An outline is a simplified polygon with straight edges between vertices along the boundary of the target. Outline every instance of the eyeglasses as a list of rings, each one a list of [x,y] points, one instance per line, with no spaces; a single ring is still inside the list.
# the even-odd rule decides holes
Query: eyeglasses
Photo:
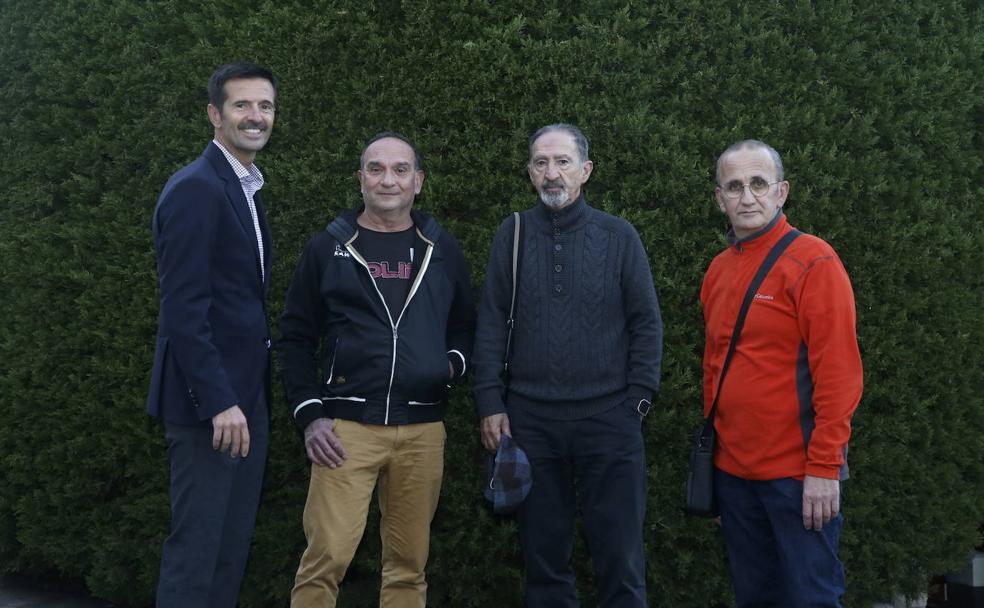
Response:
[[[779,184],[781,180],[771,182],[767,182],[764,178],[758,177],[753,177],[748,184],[743,183],[737,180],[726,183],[721,188],[726,197],[733,199],[739,198],[743,195],[746,185],[753,196],[757,198],[764,196],[768,193],[772,185]]]

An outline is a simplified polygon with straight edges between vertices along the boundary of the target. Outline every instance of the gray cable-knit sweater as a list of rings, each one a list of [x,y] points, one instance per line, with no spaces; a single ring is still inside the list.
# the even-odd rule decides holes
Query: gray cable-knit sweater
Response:
[[[625,220],[590,207],[583,198],[557,212],[541,204],[522,212],[523,233],[520,278],[510,371],[509,407],[524,407],[533,413],[551,419],[575,419],[590,416],[622,403],[634,408],[640,399],[649,399],[658,390],[662,352],[662,322],[648,259],[637,231]],[[511,277],[513,222],[511,215],[500,225],[492,245],[478,321],[473,359],[476,406],[480,418],[505,411],[502,366],[507,334],[506,324],[512,288]]]

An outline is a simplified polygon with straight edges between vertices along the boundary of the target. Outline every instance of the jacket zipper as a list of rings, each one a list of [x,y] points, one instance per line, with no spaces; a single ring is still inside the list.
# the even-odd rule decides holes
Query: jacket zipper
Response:
[[[384,419],[384,425],[388,424],[390,411],[391,394],[395,376],[395,371],[398,337],[398,327],[408,306],[419,286],[427,269],[433,251],[434,243],[423,236],[418,229],[417,234],[428,245],[422,266],[412,286],[402,310],[396,322],[393,321],[392,315],[380,290],[373,277],[367,263],[352,244],[358,236],[358,232],[344,244],[346,248],[365,269],[383,306],[389,320],[392,332],[391,369],[386,398],[386,409]]]

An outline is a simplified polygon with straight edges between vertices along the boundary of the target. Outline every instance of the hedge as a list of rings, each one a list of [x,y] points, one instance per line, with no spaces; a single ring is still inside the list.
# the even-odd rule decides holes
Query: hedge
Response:
[[[276,246],[270,300],[275,322],[300,248],[337,213],[360,202],[354,174],[362,141],[379,130],[399,129],[419,144],[428,176],[418,203],[460,238],[479,288],[492,233],[502,217],[535,202],[524,168],[527,134],[548,121],[580,124],[591,142],[595,171],[585,191],[592,204],[633,221],[647,247],[667,326],[663,388],[645,425],[650,493],[646,535],[651,606],[704,607],[732,601],[721,539],[712,521],[686,519],[680,510],[688,439],[699,418],[702,327],[697,294],[704,269],[724,243],[726,221],[712,201],[716,153],[739,138],[763,138],[783,153],[792,189],[787,211],[793,225],[829,240],[841,255],[855,285],[866,385],[851,446],[852,480],[845,485],[842,555],[848,572],[849,607],[924,590],[929,576],[958,566],[981,540],[978,526],[984,519],[984,315],[981,308],[984,231],[977,206],[982,198],[984,18],[978,2],[947,0],[872,3],[843,0],[622,2],[599,0],[531,3],[514,0],[234,1],[6,0],[0,5],[0,150],[0,571],[82,580],[94,594],[125,606],[151,605],[168,518],[167,467],[161,426],[142,412],[156,328],[157,292],[149,218],[166,177],[201,153],[211,134],[205,115],[205,82],[215,65],[239,57],[268,65],[282,78],[276,129],[258,161],[269,181],[264,191]],[[470,394],[464,386],[453,395],[442,502],[435,520],[428,574],[431,606],[521,606],[521,563],[514,521],[493,517],[479,495],[480,448]],[[267,479],[241,606],[284,606],[304,541],[300,523],[309,472],[278,385]],[[370,606],[378,585],[379,527],[373,518],[342,593],[343,606]],[[585,605],[594,603],[589,562],[582,542],[574,558]]]

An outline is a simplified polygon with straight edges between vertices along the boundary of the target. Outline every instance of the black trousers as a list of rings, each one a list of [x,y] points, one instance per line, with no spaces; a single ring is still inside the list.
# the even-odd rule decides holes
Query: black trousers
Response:
[[[249,418],[250,450],[247,457],[230,458],[228,450],[221,452],[212,449],[212,427],[187,426],[165,423],[171,477],[170,488],[172,518],[170,534],[164,542],[157,597],[157,608],[235,608],[248,556],[259,501],[269,442],[269,418],[265,399],[261,398]]]
[[[575,515],[579,507],[598,586],[598,605],[602,608],[645,608],[647,604],[643,527],[646,503],[645,457],[639,413],[624,403],[589,418],[565,421],[540,418],[518,408],[509,408],[510,426],[514,437],[527,454],[531,464],[533,482],[531,491],[517,513],[526,569],[526,601],[529,608],[572,608],[580,605],[575,589],[575,578],[570,562],[572,552]]]

